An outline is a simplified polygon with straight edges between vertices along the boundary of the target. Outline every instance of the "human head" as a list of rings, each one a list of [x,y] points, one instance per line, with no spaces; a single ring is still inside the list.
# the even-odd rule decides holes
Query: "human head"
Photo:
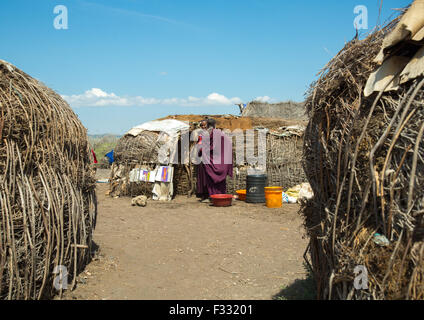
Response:
[[[216,127],[216,121],[213,119],[208,119],[207,121],[207,125],[208,129],[211,128],[215,129]]]
[[[206,130],[208,125],[208,121],[205,119],[201,121],[200,124],[200,128]]]

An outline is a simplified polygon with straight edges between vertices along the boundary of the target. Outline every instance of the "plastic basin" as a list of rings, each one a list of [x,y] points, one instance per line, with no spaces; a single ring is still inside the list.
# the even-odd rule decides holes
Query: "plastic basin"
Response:
[[[210,196],[211,199],[214,206],[217,207],[228,207],[232,205],[233,195],[228,195],[214,195]]]

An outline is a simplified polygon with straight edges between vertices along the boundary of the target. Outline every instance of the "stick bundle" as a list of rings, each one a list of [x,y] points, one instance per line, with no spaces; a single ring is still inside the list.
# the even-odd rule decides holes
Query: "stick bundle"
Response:
[[[94,173],[92,169],[86,130],[72,110],[60,96],[23,72],[6,62],[0,60],[0,299],[41,299],[50,298],[57,293],[63,293],[54,289],[54,280],[60,274],[53,274],[61,266],[67,267],[69,288],[75,285],[76,275],[90,258],[91,239],[96,217],[95,184]]]
[[[310,119],[305,135],[304,148],[304,169],[315,195],[314,199],[303,206],[305,226],[310,237],[309,250],[312,268],[317,280],[319,299],[424,299],[424,145],[423,141],[424,121],[424,80],[419,78],[402,85],[398,91],[375,93],[366,99],[362,93],[370,73],[377,67],[373,60],[381,48],[383,39],[394,27],[399,20],[395,19],[384,28],[373,32],[365,40],[352,40],[332,59],[321,73],[318,81],[312,85],[306,103]],[[368,272],[368,290],[358,290],[354,288],[355,266],[365,266]],[[376,232],[384,236],[389,240],[387,247],[376,241]]]

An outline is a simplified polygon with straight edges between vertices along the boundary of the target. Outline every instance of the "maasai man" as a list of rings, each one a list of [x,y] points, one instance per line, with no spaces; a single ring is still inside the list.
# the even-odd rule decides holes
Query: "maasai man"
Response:
[[[220,194],[226,194],[226,177],[228,176],[233,177],[232,140],[220,130],[216,129],[216,121],[213,119],[207,119],[207,129],[202,137],[202,145],[198,155],[202,157],[201,162],[197,167],[197,194],[203,201],[207,201],[211,195]]]

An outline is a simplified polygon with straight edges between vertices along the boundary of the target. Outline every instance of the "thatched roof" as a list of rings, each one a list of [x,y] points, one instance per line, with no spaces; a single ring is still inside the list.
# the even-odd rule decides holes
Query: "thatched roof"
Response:
[[[59,265],[65,266],[69,273],[70,287],[75,284],[77,270],[83,266],[89,256],[92,230],[95,223],[94,194],[95,182],[91,161],[86,130],[68,104],[56,93],[14,66],[0,59],[0,251],[0,299],[34,299],[47,298],[58,292],[52,287],[54,274],[53,269]]]
[[[275,103],[269,103],[257,101],[253,101],[248,103],[246,107],[242,111],[242,116],[245,117],[276,118],[288,120],[307,120],[305,105],[303,102],[301,103],[291,101]]]

